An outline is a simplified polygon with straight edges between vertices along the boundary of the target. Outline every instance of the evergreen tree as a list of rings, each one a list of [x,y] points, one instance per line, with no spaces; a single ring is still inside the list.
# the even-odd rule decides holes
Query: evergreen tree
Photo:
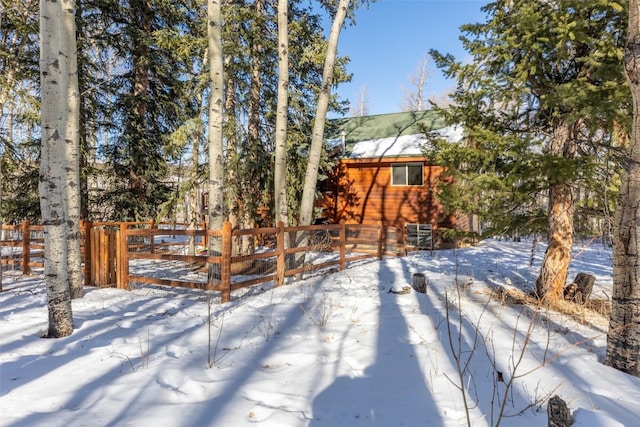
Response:
[[[166,39],[174,37],[179,40],[187,36],[183,32],[195,15],[182,3],[151,2],[132,0],[127,4],[115,1],[108,5],[102,4],[113,20],[113,34],[120,37],[111,46],[118,61],[116,69],[112,70],[111,79],[117,91],[111,99],[110,118],[116,132],[108,132],[108,143],[100,146],[113,180],[102,194],[101,201],[110,206],[111,219],[142,220],[156,216],[161,205],[168,200],[173,189],[168,180],[168,165],[175,156],[170,137],[182,125],[194,108],[187,96],[187,83],[183,78],[189,71],[174,44],[168,44]]]
[[[40,111],[39,70],[38,60],[39,54],[38,34],[39,28],[38,16],[39,0],[1,0],[0,33],[0,76],[0,157],[2,172],[2,194],[11,194],[11,197],[3,197],[0,201],[0,217],[4,222],[18,223],[26,219],[34,223],[40,223],[40,211],[38,195],[40,145],[39,134]]]
[[[634,102],[631,143],[628,148],[623,164],[624,172],[615,223],[614,244],[612,309],[607,340],[606,364],[636,377],[640,377],[640,291],[638,255],[640,246],[639,213],[638,208],[640,204],[640,114],[638,107],[640,100],[640,3],[636,0],[629,0],[629,11],[628,38],[625,50],[624,63],[629,85]]]
[[[228,179],[225,188],[229,213],[237,215],[245,228],[259,224],[272,226],[274,209],[273,191],[277,92],[278,68],[263,65],[277,63],[277,1],[270,0],[237,2],[227,5],[224,10],[227,25],[222,28],[225,51],[225,71],[227,82],[226,103],[234,106],[235,110],[225,110],[225,142],[233,141],[234,150],[228,150],[226,169],[228,174],[233,174],[233,179]],[[289,44],[289,101],[287,131],[287,164],[286,181],[289,221],[295,224],[302,190],[302,183],[309,151],[308,137],[315,114],[316,98],[321,85],[322,67],[327,44],[320,14],[304,1],[289,1],[289,38],[297,42]],[[345,70],[346,58],[338,57],[335,78],[336,84],[348,80]],[[342,107],[333,96],[329,108],[338,112]]]
[[[538,296],[551,299],[560,297],[565,284],[573,238],[577,187],[588,188],[595,192],[603,185],[594,179],[604,153],[609,153],[615,126],[628,126],[630,99],[620,62],[624,40],[625,9],[618,2],[605,0],[563,0],[545,1],[499,0],[486,5],[487,22],[463,26],[463,44],[474,60],[468,64],[462,64],[449,55],[432,52],[437,65],[458,81],[458,89],[453,98],[455,104],[446,114],[450,122],[464,125],[466,132],[465,144],[453,145],[435,141],[430,156],[447,168],[452,184],[443,186],[441,198],[450,209],[476,213],[491,224],[493,234],[517,231],[528,233],[546,229],[548,246],[535,290]]]
[[[155,1],[80,0],[77,4],[76,14],[80,99],[81,218],[93,220],[147,219],[157,215],[174,215],[189,193],[191,215],[203,214],[196,202],[207,178],[206,151],[201,149],[207,136],[208,102],[206,39],[206,8],[203,0]],[[272,223],[273,205],[273,164],[278,68],[264,65],[277,63],[276,0],[244,0],[222,2],[223,21],[228,23],[222,27],[225,82],[224,120],[225,168],[227,175],[225,189],[225,213],[239,217],[243,227]],[[1,80],[16,83],[3,85],[3,128],[3,191],[18,196],[1,201],[4,219],[41,221],[37,194],[39,151],[39,93],[37,27],[37,2],[22,0],[20,7],[8,3],[0,28],[8,50],[0,52]],[[290,37],[297,41],[289,47],[289,93],[287,155],[292,159],[287,168],[289,212],[297,212],[309,147],[308,138],[315,113],[316,96],[320,88],[326,40],[320,14],[306,1],[289,1]],[[338,57],[335,82],[349,79],[344,70],[347,59]],[[336,110],[343,108],[332,96],[329,107]],[[183,178],[184,162],[191,162],[189,175]]]

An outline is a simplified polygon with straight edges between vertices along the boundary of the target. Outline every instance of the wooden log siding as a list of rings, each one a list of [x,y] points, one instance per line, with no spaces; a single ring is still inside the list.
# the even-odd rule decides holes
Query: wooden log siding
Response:
[[[417,156],[413,157],[386,157],[378,159],[342,159],[339,166],[330,176],[327,185],[327,190],[318,202],[331,222],[337,223],[343,221],[347,223],[377,224],[381,221],[383,225],[400,229],[407,223],[415,223],[432,224],[436,230],[439,225],[452,228],[454,217],[446,217],[442,206],[436,198],[437,188],[443,170],[441,166],[431,164],[425,157]],[[419,163],[423,165],[423,185],[391,185],[391,169],[394,164]]]

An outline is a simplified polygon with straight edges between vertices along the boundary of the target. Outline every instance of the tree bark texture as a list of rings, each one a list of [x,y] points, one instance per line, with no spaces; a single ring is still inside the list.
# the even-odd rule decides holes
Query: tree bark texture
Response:
[[[288,218],[288,207],[286,182],[287,166],[287,131],[288,109],[288,86],[289,82],[288,61],[288,0],[278,0],[278,92],[275,137],[275,158],[274,181],[275,224],[282,222],[286,227],[289,223]]]
[[[149,185],[148,181],[137,165],[146,163],[139,161],[146,155],[132,141],[147,139],[145,122],[147,114],[147,98],[149,90],[149,59],[150,51],[148,38],[151,32],[154,13],[151,3],[143,0],[131,0],[131,18],[137,25],[140,35],[133,38],[132,57],[133,78],[132,87],[132,99],[133,105],[129,107],[131,111],[128,125],[131,129],[127,132],[131,135],[128,154],[131,159],[128,172],[129,178],[128,186],[130,191],[139,202],[146,197]],[[133,204],[126,216],[132,220],[139,220],[144,213],[140,213]]]
[[[73,31],[65,31],[65,44],[69,47],[67,54],[68,69],[67,74],[68,81],[67,100],[67,120],[65,126],[66,182],[65,188],[66,192],[68,222],[69,228],[67,237],[68,269],[71,299],[80,298],[84,296],[82,273],[82,263],[80,229],[81,212],[80,157],[79,133],[80,129],[80,94],[78,80],[78,67],[76,43],[75,13],[69,13],[75,3],[73,0],[63,0],[64,9],[63,14],[64,28],[73,28]]]
[[[312,137],[308,163],[306,171],[300,208],[299,225],[310,225],[312,220],[314,203],[315,199],[318,173],[324,138],[324,130],[330,97],[340,32],[344,23],[350,4],[350,0],[340,0],[333,21],[329,36],[327,50],[323,69],[322,84],[317,105],[317,110],[312,132]]]
[[[74,4],[68,0],[63,1],[41,0],[40,7],[40,59],[42,111],[41,124],[40,200],[44,229],[45,251],[44,281],[47,292],[48,302],[49,325],[47,336],[52,338],[68,336],[73,332],[73,322],[69,281],[67,239],[69,235],[69,223],[67,201],[68,194],[65,189],[66,171],[66,134],[68,127],[73,121],[69,116],[68,102],[69,84],[69,70],[73,68],[69,63],[71,57],[70,50],[76,47],[67,45],[72,38],[67,32],[71,32],[75,38],[75,25],[67,26],[66,14],[70,13],[73,19]]]
[[[612,309],[608,334],[605,364],[635,376],[640,376],[640,267],[638,261],[638,252],[640,248],[640,220],[639,216],[640,200],[640,112],[639,108],[640,98],[640,1],[630,0],[628,41],[625,50],[624,62],[633,101],[633,118],[632,133],[625,164],[615,217],[613,243],[614,243]]]
[[[209,169],[208,192],[209,196],[208,205],[209,229],[221,230],[224,219],[224,200],[223,189],[224,183],[223,120],[224,84],[222,43],[221,36],[221,2],[217,0],[208,0],[208,44],[210,73],[209,78],[210,86],[208,142]],[[212,245],[219,244],[218,239],[209,239]],[[215,246],[209,249],[218,250]]]
[[[547,247],[539,276],[536,281],[535,292],[538,297],[548,301],[562,299],[572,252],[574,227],[574,186],[572,182],[559,180],[550,185],[549,194]],[[559,157],[570,159],[575,156],[575,142],[571,131],[571,127],[564,123],[556,125],[550,148],[550,154]]]

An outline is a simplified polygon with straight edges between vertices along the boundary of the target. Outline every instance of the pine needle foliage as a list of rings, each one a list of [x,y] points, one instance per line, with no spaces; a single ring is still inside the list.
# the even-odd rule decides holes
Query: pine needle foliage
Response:
[[[431,50],[432,57],[444,74],[457,82],[457,91],[452,95],[453,105],[442,111],[449,123],[463,125],[466,139],[460,144],[451,144],[434,137],[428,155],[446,168],[447,178],[441,187],[439,196],[449,210],[476,214],[486,223],[485,234],[523,234],[540,233],[547,229],[548,194],[554,186],[562,186],[575,195],[577,230],[585,232],[609,232],[601,229],[613,207],[617,191],[619,171],[616,165],[620,147],[627,142],[631,102],[621,63],[626,31],[626,3],[606,0],[498,0],[485,5],[486,22],[463,25],[461,40],[471,59],[463,63],[450,55]],[[565,133],[559,146],[557,142],[561,129]]]

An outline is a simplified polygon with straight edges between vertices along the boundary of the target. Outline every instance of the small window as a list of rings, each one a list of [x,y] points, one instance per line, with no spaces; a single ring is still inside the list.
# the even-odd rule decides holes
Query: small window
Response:
[[[392,170],[392,185],[397,186],[419,186],[423,184],[423,163],[403,163],[401,164],[395,164],[391,166]]]

